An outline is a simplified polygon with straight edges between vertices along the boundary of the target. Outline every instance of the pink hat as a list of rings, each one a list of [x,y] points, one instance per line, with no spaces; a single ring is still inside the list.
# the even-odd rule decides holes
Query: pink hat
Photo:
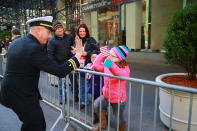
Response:
[[[126,60],[126,58],[128,54],[129,49],[124,45],[120,45],[122,46],[113,47],[112,49],[118,57],[122,60]]]

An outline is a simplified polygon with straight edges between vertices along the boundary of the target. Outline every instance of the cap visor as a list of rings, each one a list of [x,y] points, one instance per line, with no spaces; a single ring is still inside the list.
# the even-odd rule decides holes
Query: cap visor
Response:
[[[52,32],[56,31],[52,28],[44,26],[44,27]]]

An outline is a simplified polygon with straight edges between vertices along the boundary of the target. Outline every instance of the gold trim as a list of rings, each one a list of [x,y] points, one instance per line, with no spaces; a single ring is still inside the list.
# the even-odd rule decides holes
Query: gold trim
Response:
[[[73,61],[75,68],[76,70],[77,68],[77,66],[74,60],[72,58],[71,61]]]
[[[76,69],[74,61],[71,59],[67,60],[71,63],[75,71],[75,69]]]
[[[73,62],[69,59],[68,61],[70,62],[73,68],[74,68]]]
[[[46,24],[40,23],[40,25],[45,26],[52,28],[53,28],[53,26]]]

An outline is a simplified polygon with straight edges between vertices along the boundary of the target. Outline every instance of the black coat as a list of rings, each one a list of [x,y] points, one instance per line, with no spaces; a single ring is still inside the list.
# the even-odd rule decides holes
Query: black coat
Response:
[[[71,46],[75,45],[74,44],[74,40],[72,36],[70,35],[64,34],[64,36],[62,38],[55,35],[50,39],[47,45],[47,49],[48,55],[51,59],[60,64],[61,64],[65,62],[73,56],[73,54],[71,52]]]
[[[95,52],[100,52],[99,45],[93,37],[87,37],[82,39],[83,45],[86,47],[84,49],[87,53],[85,65],[88,63],[91,63],[90,58],[92,53]]]
[[[7,55],[7,62],[6,71],[2,82],[0,95],[0,99],[2,104],[8,107],[12,107],[13,105],[17,106],[17,104],[26,106],[30,106],[32,105],[27,103],[34,103],[34,102],[39,100],[40,99],[40,95],[38,89],[38,84],[40,72],[40,70],[56,75],[59,77],[63,77],[67,74],[69,73],[77,67],[79,67],[79,63],[76,57],[71,58],[70,60],[63,64],[59,65],[49,59],[47,53],[44,51],[42,46],[34,36],[30,34],[26,36],[18,39],[14,41],[13,42],[10,46],[10,48]]]

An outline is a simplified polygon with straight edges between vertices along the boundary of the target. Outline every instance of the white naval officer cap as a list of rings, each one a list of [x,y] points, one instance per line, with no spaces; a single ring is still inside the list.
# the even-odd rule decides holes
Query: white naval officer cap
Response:
[[[52,20],[53,22],[53,17],[51,16],[42,16],[44,17],[39,17],[31,19],[30,19],[25,23],[28,24],[30,27],[35,26],[42,26],[52,31],[53,31]]]

